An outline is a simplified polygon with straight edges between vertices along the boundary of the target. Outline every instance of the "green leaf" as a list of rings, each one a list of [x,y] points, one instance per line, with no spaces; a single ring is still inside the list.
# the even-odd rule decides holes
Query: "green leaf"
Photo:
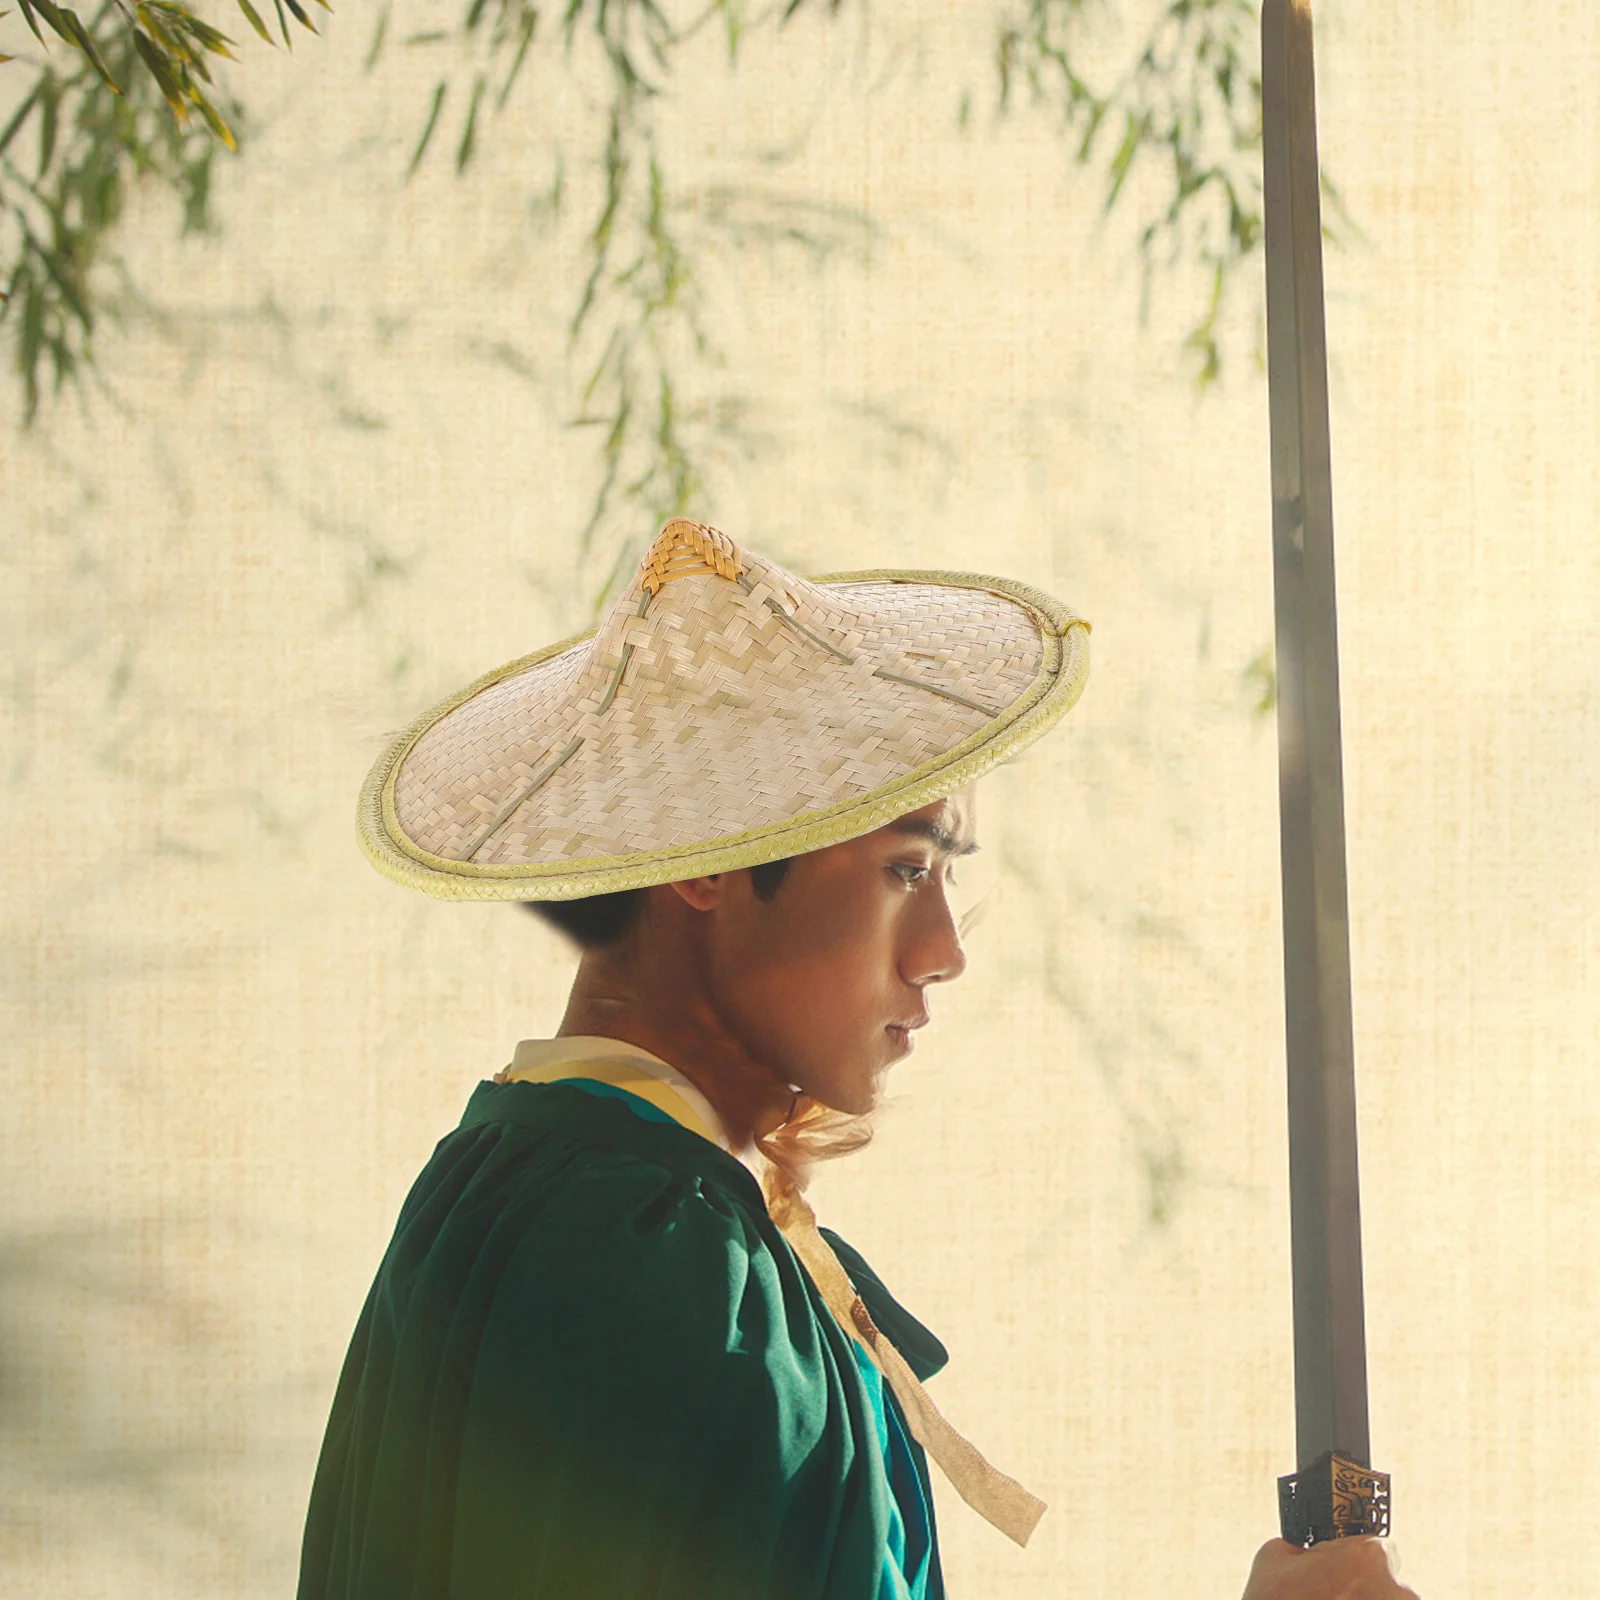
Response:
[[[111,75],[94,41],[74,11],[67,9],[60,12],[78,46],[88,58],[99,76],[119,97],[123,92]]]
[[[235,42],[204,21],[187,13],[183,13],[181,25],[205,50],[231,60],[235,59],[228,48]]]
[[[68,274],[63,271],[56,252],[47,250],[26,226],[23,231],[49,277],[53,280],[72,314],[82,325],[86,331],[92,331],[94,324],[93,312],[81,297]]]
[[[38,25],[32,0],[19,0],[25,18],[30,29],[43,46],[45,42]]]
[[[1115,204],[1128,175],[1146,129],[1145,121],[1130,112],[1125,112],[1125,127],[1124,138],[1111,164],[1111,181],[1103,208],[1109,212]]]
[[[188,235],[205,233],[211,230],[210,197],[213,159],[217,145],[212,143],[205,146],[197,159],[184,175],[182,181],[183,218],[182,233]]]
[[[283,0],[274,0],[275,11],[286,50],[292,52],[293,46],[287,18],[284,7]]]
[[[234,135],[212,105],[202,95],[194,94],[193,102],[212,131],[231,151],[237,152],[237,146]]]
[[[184,7],[161,0],[137,0],[137,9],[141,19],[154,37],[164,42],[191,65],[197,64],[199,58],[196,49],[234,59],[229,48],[234,41]]]
[[[571,50],[577,25],[581,18],[584,4],[584,0],[568,0],[562,19],[561,25],[566,47]]]
[[[187,125],[189,121],[189,112],[172,65],[156,44],[140,30],[134,29],[133,36],[135,47],[156,82],[161,93],[180,124]]]
[[[479,108],[486,84],[485,76],[480,73],[476,79],[465,125],[457,153],[456,170],[458,174],[462,173],[472,158],[474,152],[476,125]]]
[[[385,40],[390,16],[390,6],[386,4],[379,15],[371,45],[363,65],[363,71],[367,73],[371,72],[379,59]]]
[[[504,108],[513,86],[521,71],[536,30],[539,17],[539,11],[534,6],[524,6],[520,17],[518,38],[511,64],[496,103],[497,111]]]
[[[263,20],[254,7],[250,4],[250,0],[237,0],[238,5],[255,32],[269,45],[273,45],[273,39]]]
[[[140,0],[136,7],[136,14],[145,27],[154,43],[177,62],[188,62],[195,59],[195,54],[180,32],[168,25],[171,17],[163,17],[158,9]],[[163,12],[171,8],[160,8]]]
[[[54,5],[53,0],[31,0],[32,6],[61,38],[65,42],[76,47],[77,41],[59,9]]]
[[[314,33],[317,31],[310,20],[309,16],[298,0],[282,0],[288,9],[303,26]]]
[[[39,402],[38,364],[43,340],[43,293],[33,275],[29,273],[21,282],[23,321],[19,363],[24,375],[24,418],[31,423],[37,413]],[[13,287],[12,294],[19,292]]]
[[[39,155],[38,176],[43,179],[54,153],[58,130],[61,86],[52,74],[48,74],[41,80],[39,100],[41,116],[39,139]]]
[[[16,109],[0,134],[0,156],[4,153],[39,101],[47,77],[41,77]]]
[[[448,87],[448,80],[441,80],[435,89],[424,128],[411,160],[407,173],[407,180],[414,174],[423,158],[435,130]]]

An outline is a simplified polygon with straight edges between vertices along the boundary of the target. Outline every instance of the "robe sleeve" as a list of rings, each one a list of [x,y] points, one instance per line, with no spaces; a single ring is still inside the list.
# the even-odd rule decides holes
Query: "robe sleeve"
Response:
[[[551,1133],[492,1123],[461,1129],[444,1140],[411,1194],[365,1307],[339,1385],[311,1498],[299,1600],[858,1600],[876,1585],[889,1519],[888,1491],[872,1460],[876,1434],[849,1346],[776,1232],[715,1182],[622,1152],[584,1150]]]

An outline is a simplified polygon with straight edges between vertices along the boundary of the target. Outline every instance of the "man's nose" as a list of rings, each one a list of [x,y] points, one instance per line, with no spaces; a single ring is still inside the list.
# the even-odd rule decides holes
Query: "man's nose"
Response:
[[[945,896],[940,895],[928,908],[925,918],[919,918],[913,941],[901,963],[901,974],[907,982],[917,986],[956,979],[966,970],[967,959],[961,940],[958,925]]]

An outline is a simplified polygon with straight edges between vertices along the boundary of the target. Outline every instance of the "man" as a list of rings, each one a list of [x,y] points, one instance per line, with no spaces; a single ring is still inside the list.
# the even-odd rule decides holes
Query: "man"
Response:
[[[380,871],[437,895],[528,900],[580,945],[580,965],[557,1037],[520,1044],[509,1068],[478,1089],[410,1193],[352,1341],[313,1488],[302,1561],[300,1600],[899,1600],[943,1597],[928,1456],[977,1512],[1023,1544],[1045,1507],[947,1425],[922,1387],[947,1354],[846,1241],[817,1225],[803,1192],[810,1163],[860,1147],[889,1069],[912,1051],[933,991],[966,965],[947,892],[960,859],[977,845],[971,781],[1065,714],[1087,674],[1085,623],[1050,598],[998,579],[882,572],[808,584],[697,523],[671,522],[600,630],[493,673],[419,721],[378,764],[362,796],[362,842]],[[1380,1549],[1298,1552],[1275,1542],[1259,1554],[1246,1600],[1396,1600]]]

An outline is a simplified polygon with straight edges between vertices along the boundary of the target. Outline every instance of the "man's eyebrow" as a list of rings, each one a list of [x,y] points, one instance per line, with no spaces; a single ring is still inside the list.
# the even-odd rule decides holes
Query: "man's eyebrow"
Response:
[[[889,825],[893,831],[927,839],[939,850],[951,855],[964,856],[974,854],[980,847],[976,841],[962,843],[948,830],[941,825],[928,819],[912,817],[901,817]]]

